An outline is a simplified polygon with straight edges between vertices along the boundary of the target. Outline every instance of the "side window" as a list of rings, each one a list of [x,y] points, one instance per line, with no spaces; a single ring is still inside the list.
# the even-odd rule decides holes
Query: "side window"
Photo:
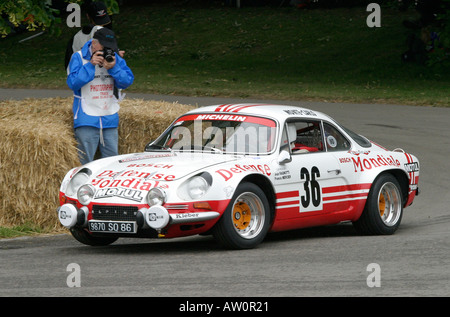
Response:
[[[320,121],[296,121],[294,122],[289,122],[283,132],[282,145],[288,143],[292,154],[298,154],[305,153],[318,152],[323,151],[323,137],[321,129]]]
[[[281,138],[280,152],[284,150],[289,151],[289,143],[287,135],[286,126],[286,124],[285,123],[283,130]]]
[[[345,151],[350,149],[350,143],[336,128],[331,125],[327,123],[323,123],[324,127],[325,141],[327,149],[327,151]]]

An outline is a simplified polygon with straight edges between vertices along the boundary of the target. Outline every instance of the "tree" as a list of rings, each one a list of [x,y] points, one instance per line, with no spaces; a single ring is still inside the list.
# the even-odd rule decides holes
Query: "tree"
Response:
[[[0,3],[0,35],[4,37],[11,33],[14,27],[24,26],[29,31],[34,31],[39,28],[44,30],[53,28],[62,21],[59,17],[60,11],[51,7],[51,1],[47,0],[2,0]],[[110,14],[115,14],[119,12],[118,4],[116,0],[102,0],[108,8]],[[64,0],[68,3],[76,3],[81,5],[89,0]]]
[[[442,13],[437,16],[438,24],[439,22],[438,34],[440,42],[438,47],[434,50],[433,55],[431,59],[431,64],[441,63],[450,66],[450,0],[443,0],[443,9]]]

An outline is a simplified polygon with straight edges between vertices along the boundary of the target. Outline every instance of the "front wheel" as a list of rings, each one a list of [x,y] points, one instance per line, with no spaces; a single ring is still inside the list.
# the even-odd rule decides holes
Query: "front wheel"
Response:
[[[388,235],[392,234],[396,231],[400,224],[403,212],[403,201],[400,186],[397,180],[393,175],[387,174],[382,174],[375,180],[369,193],[365,208],[359,220],[353,223],[359,233],[371,235]]]
[[[226,210],[219,221],[213,229],[213,235],[220,243],[229,248],[234,249],[246,249],[253,248],[263,241],[269,229],[271,218],[269,203],[263,191],[256,185],[252,183],[242,183],[237,189]]]

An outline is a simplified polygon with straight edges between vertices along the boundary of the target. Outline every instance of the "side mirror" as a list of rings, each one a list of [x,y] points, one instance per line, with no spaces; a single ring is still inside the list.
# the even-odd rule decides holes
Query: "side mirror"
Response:
[[[284,164],[290,162],[291,162],[292,159],[290,153],[288,151],[284,150],[282,150],[279,155],[278,160],[278,164]]]
[[[152,141],[148,143],[147,143],[144,149],[144,152],[150,151],[151,150],[151,146],[149,145],[151,145],[153,141]]]

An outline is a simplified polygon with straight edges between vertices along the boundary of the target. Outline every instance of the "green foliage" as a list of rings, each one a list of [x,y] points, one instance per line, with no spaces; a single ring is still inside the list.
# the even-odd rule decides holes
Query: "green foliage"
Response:
[[[408,49],[407,40],[408,31],[401,22],[417,16],[413,10],[404,12],[394,8],[383,8],[381,28],[369,28],[366,23],[368,12],[363,8],[345,8],[326,10],[299,10],[288,7],[277,8],[261,7],[235,9],[221,6],[204,8],[163,4],[129,5],[122,7],[120,14],[114,17],[114,27],[120,48],[125,50],[125,59],[135,75],[135,81],[127,91],[177,95],[244,97],[263,99],[314,100],[391,103],[445,106],[450,106],[450,68],[439,65],[432,67],[416,63],[404,63],[401,58],[403,52]],[[48,33],[30,41],[19,42],[26,34],[1,40],[0,56],[0,87],[67,89],[67,74],[63,63],[66,44],[79,29],[69,27],[62,21],[60,36],[56,37]]]
[[[0,19],[0,33],[3,38],[13,31],[8,21],[15,27],[17,27],[21,24],[25,25],[28,30],[33,31],[39,28],[47,29],[56,21],[55,13],[58,11],[51,8],[46,4],[44,4],[39,0],[5,0],[0,3],[0,15],[5,15],[7,19]]]
[[[443,0],[444,6],[446,8],[445,12],[439,15],[437,19],[439,27],[438,28],[439,43],[431,55],[429,63],[431,65],[441,64],[445,64],[446,66],[450,66],[450,0]]]
[[[21,25],[25,26],[28,31],[34,31],[37,29],[51,29],[60,24],[59,11],[50,7],[44,0],[2,0],[0,3],[0,16],[5,17],[0,19],[0,33],[1,37],[5,37],[12,32],[12,26],[17,27]],[[110,14],[117,14],[119,11],[119,7],[116,0],[103,0]],[[85,0],[66,0],[67,3],[77,3],[81,5]]]
[[[39,227],[40,226],[33,224],[29,223],[24,225],[11,227],[1,227],[0,225],[0,239],[3,238],[13,238],[21,236],[51,232],[51,229],[49,228],[44,229]]]

